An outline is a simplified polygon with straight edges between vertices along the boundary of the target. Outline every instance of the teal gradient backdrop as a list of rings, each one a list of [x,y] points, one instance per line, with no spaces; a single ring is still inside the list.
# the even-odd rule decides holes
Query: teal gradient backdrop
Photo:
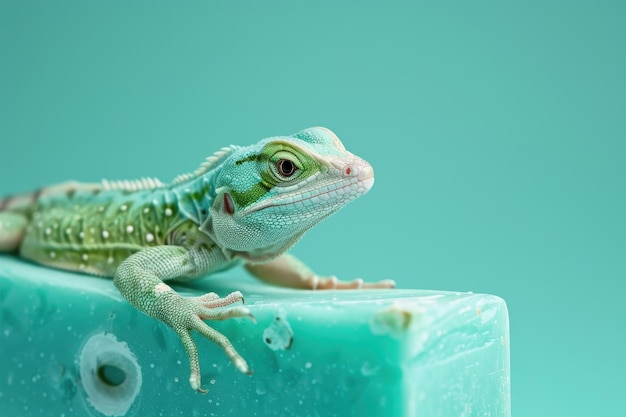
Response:
[[[228,143],[246,144],[267,136],[290,133],[316,124],[333,128],[350,150],[373,163],[377,182],[370,193],[309,233],[293,250],[321,272],[370,279],[395,278],[400,287],[485,292],[502,296],[508,303],[511,323],[513,415],[534,417],[616,415],[625,408],[624,280],[626,275],[626,23],[626,3],[603,1],[338,2],[254,1],[178,2],[0,1],[0,195],[71,179],[92,180],[157,176],[165,181],[195,168],[207,154]]]

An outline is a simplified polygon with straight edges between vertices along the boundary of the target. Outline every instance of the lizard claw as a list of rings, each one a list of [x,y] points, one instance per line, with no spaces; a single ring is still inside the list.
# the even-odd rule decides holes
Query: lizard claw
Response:
[[[197,346],[191,335],[192,330],[197,332],[222,348],[233,364],[240,372],[250,375],[251,371],[247,363],[235,349],[232,344],[226,336],[206,324],[203,320],[226,320],[232,318],[248,318],[255,322],[255,318],[246,307],[240,306],[224,308],[238,302],[243,302],[243,295],[237,290],[223,298],[218,297],[215,293],[209,293],[199,297],[177,297],[169,306],[168,317],[165,321],[173,328],[180,337],[189,359],[190,367],[190,376],[189,381],[192,388],[200,393],[206,393],[201,384],[201,377]]]

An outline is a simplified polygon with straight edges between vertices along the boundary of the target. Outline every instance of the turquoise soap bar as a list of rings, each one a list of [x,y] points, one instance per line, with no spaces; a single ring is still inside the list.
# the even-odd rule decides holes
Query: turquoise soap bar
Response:
[[[185,295],[199,295],[212,290],[223,296],[232,291],[242,290],[248,307],[257,320],[236,319],[209,323],[228,337],[254,370],[252,377],[238,372],[216,345],[197,336],[205,395],[195,392],[188,386],[189,367],[183,346],[171,329],[139,312],[122,299],[110,279],[70,273],[30,264],[9,256],[0,256],[0,408],[2,415],[29,416],[371,416],[456,416],[510,416],[509,330],[506,306],[502,299],[491,295],[415,290],[323,291],[288,290],[243,280],[208,277],[197,281],[190,287],[175,287]]]

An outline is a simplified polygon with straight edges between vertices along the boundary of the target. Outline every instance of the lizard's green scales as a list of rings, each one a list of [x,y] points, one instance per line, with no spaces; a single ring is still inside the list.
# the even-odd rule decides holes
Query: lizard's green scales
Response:
[[[203,320],[222,320],[234,317],[252,317],[244,306],[222,308],[244,300],[240,292],[234,292],[223,298],[211,293],[195,298],[183,298],[162,281],[172,279],[189,279],[227,268],[241,261],[253,275],[275,284],[306,288],[386,288],[394,286],[391,280],[366,285],[360,280],[341,282],[334,277],[320,278],[299,261],[285,253],[307,230],[351,201],[369,190],[374,180],[372,168],[367,162],[346,151],[339,139],[327,128],[311,128],[290,136],[265,139],[248,147],[232,146],[222,149],[206,160],[196,172],[179,176],[171,184],[165,185],[154,179],[108,182],[97,184],[68,183],[41,189],[33,194],[10,197],[0,201],[0,250],[19,250],[21,256],[49,266],[114,277],[115,284],[126,299],[141,311],[168,324],[179,335],[188,354],[191,368],[190,385],[202,392],[197,350],[190,333],[193,329],[221,346],[239,370],[249,372],[246,362],[235,350],[226,337],[209,327]]]

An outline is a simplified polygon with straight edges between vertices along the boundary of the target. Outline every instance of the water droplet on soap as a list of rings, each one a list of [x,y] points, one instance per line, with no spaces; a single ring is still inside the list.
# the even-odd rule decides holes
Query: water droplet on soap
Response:
[[[380,366],[378,366],[374,365],[367,361],[362,364],[360,371],[361,370],[362,375],[367,377],[372,376],[378,373]]]

